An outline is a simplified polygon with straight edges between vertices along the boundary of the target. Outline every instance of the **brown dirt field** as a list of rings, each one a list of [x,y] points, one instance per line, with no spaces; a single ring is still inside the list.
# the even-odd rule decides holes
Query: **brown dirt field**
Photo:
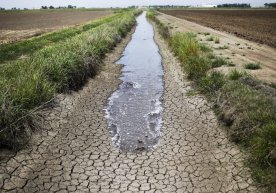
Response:
[[[205,43],[211,47],[214,51],[215,55],[225,58],[232,62],[237,66],[233,67],[223,66],[216,69],[226,74],[235,68],[242,71],[245,71],[255,76],[259,79],[269,83],[276,83],[276,49],[269,46],[260,44],[241,38],[235,36],[235,35],[223,32],[207,27],[200,25],[196,23],[192,22],[169,15],[161,13],[157,17],[161,22],[165,24],[170,26],[170,30],[173,34],[177,32],[192,32],[197,34],[197,40],[201,42]],[[261,69],[255,70],[248,70],[243,67],[248,63],[261,63]],[[220,42],[217,44],[213,41],[206,40],[211,36],[219,38]],[[210,33],[210,35],[204,35],[204,33]],[[227,49],[223,49],[224,46]]]
[[[43,33],[59,29],[70,26],[79,25],[89,21],[97,19],[112,14],[113,12],[108,10],[104,11],[83,11],[75,10],[71,11],[65,10],[67,11],[63,11],[57,10],[59,11],[35,11],[5,12],[0,12],[0,44],[16,41],[39,35]]]
[[[208,27],[221,31],[225,31],[236,35],[240,37],[260,43],[268,45],[276,48],[276,10],[259,10],[253,9],[251,10],[162,10],[162,12],[179,18],[185,19],[189,21],[195,22]]]

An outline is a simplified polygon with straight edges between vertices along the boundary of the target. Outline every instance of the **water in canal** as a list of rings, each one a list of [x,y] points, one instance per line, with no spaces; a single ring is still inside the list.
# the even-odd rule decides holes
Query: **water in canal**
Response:
[[[121,58],[117,63],[124,65],[121,78],[122,82],[118,89],[110,96],[106,110],[106,116],[108,120],[108,125],[114,145],[118,147],[122,151],[138,151],[151,149],[158,143],[160,136],[160,131],[162,120],[161,114],[162,112],[162,106],[161,99],[163,91],[163,71],[161,57],[159,53],[159,49],[154,40],[154,33],[152,25],[147,20],[145,12],[137,18],[137,28],[133,35],[131,40],[125,49]]]

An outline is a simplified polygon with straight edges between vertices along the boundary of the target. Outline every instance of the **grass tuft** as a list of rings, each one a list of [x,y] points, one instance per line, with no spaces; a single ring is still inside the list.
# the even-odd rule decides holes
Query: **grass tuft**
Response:
[[[225,79],[224,75],[218,72],[214,71],[209,74],[209,75],[202,77],[202,78],[199,82],[199,87],[202,92],[207,93],[212,93],[212,94],[220,89],[225,83]]]
[[[214,37],[212,36],[209,37],[205,40],[210,41],[214,41]]]
[[[245,65],[245,69],[256,70],[261,68],[260,64],[258,63],[249,63]]]
[[[229,49],[229,46],[225,45],[223,46],[219,46],[218,49]]]
[[[220,41],[219,37],[215,37],[215,41],[214,39],[215,43],[215,44],[219,44],[220,42]]]
[[[245,75],[247,75],[246,72],[241,72],[236,69],[233,69],[228,75],[229,79],[232,80],[238,80],[239,79]]]
[[[223,65],[227,65],[229,62],[228,61],[221,57],[216,57],[211,63],[212,68],[215,68],[223,66]]]

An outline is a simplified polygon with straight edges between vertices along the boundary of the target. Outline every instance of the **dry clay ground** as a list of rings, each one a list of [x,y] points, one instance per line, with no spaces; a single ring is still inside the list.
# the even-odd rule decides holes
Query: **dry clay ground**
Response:
[[[163,23],[169,25],[173,33],[180,32],[193,32],[197,34],[197,38],[198,40],[208,44],[213,48],[215,55],[227,58],[235,64],[237,69],[244,70],[254,75],[259,79],[269,83],[276,83],[276,49],[271,47],[243,39],[227,33],[218,31],[186,20],[177,18],[160,12],[160,15],[158,15],[158,19]],[[261,69],[257,70],[248,70],[244,69],[244,64],[253,63],[261,63]],[[219,37],[221,43],[217,44],[213,41],[207,41],[209,36]],[[234,68],[223,66],[217,69],[225,73],[230,71]],[[204,33],[210,33],[210,35],[204,35]],[[222,49],[225,45],[227,49]]]
[[[40,35],[44,33],[72,26],[80,25],[86,22],[100,18],[112,14],[113,12],[108,10],[104,11],[91,11],[69,10],[56,10],[52,11],[44,10],[40,10],[38,11],[18,11],[0,12],[0,45],[6,43],[12,42]]]
[[[189,82],[184,78],[180,65],[176,59],[168,49],[167,45],[157,34],[156,39],[160,47],[164,66],[164,81],[165,85],[162,136],[159,143],[155,149],[147,152],[125,153],[120,153],[118,149],[113,146],[108,131],[103,109],[107,101],[108,96],[119,86],[120,66],[113,62],[118,59],[130,37],[125,40],[106,59],[104,69],[95,79],[91,79],[83,89],[70,95],[59,95],[59,106],[44,112],[46,118],[45,129],[37,132],[28,147],[20,151],[14,156],[1,162],[0,169],[0,185],[2,192],[24,192],[28,193],[37,192],[90,192],[94,193],[101,192],[167,192],[171,193],[198,192],[257,192],[247,169],[243,164],[244,155],[236,146],[228,141],[225,132],[220,126],[210,106],[202,96],[187,96],[192,89]]]

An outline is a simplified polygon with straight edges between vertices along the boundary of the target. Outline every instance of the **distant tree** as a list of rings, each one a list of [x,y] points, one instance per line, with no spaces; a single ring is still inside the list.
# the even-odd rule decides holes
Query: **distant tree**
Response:
[[[11,8],[11,10],[18,10],[16,9],[18,8],[15,7]]]
[[[266,8],[276,8],[276,3],[266,3],[264,4]]]
[[[0,10],[5,10],[5,8],[0,7]]]
[[[28,10],[28,8],[24,8],[24,10]]]
[[[41,9],[48,9],[48,7],[46,6],[41,6]]]
[[[68,5],[69,10],[70,9],[71,9],[75,8],[71,5]]]
[[[53,5],[49,6],[49,9],[56,9],[52,6]]]
[[[251,8],[251,5],[250,4],[246,4],[242,3],[244,4],[235,3],[233,4],[223,4],[216,6],[219,8]]]

